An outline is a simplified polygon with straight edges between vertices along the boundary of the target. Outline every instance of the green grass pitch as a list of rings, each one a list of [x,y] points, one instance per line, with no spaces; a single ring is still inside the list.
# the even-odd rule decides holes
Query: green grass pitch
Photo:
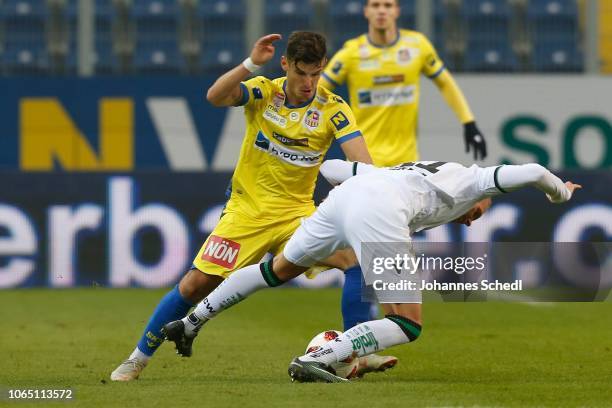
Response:
[[[372,374],[350,384],[292,384],[286,372],[291,357],[300,354],[311,337],[325,329],[340,328],[339,289],[316,290],[276,289],[257,294],[205,326],[195,344],[194,355],[191,359],[178,358],[169,344],[164,344],[137,382],[112,384],[108,378],[111,371],[131,352],[152,310],[165,290],[91,288],[71,290],[22,290],[0,291],[0,390],[0,406],[39,407],[48,405],[77,407],[150,406],[250,407],[255,406],[310,407],[319,406],[404,407],[423,406],[612,406],[612,303],[533,305],[502,303],[431,303],[424,306],[424,331],[418,342],[388,350],[400,358],[399,366],[385,373]],[[66,389],[74,390],[73,402],[7,401],[7,389]]]

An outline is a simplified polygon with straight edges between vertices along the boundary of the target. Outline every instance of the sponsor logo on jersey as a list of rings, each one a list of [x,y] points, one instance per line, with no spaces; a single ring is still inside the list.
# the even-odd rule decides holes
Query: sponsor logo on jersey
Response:
[[[260,149],[266,151],[269,149],[270,145],[270,141],[260,130],[257,135],[257,137],[255,141],[255,146]]]
[[[397,57],[397,61],[398,65],[407,65],[412,61],[420,54],[420,50],[417,48],[403,47],[398,50]]]
[[[405,79],[405,75],[401,74],[396,74],[398,75],[391,75],[375,76],[373,80],[374,85],[379,85],[397,83],[403,83]]]
[[[389,88],[360,90],[358,92],[358,99],[359,107],[388,106],[393,106],[406,104],[414,102],[415,98],[415,86],[411,85],[412,86],[398,86]]]
[[[289,119],[294,122],[295,122],[299,121],[300,117],[299,113],[294,111],[293,110],[290,114]]]
[[[304,124],[308,129],[313,130],[317,128],[319,126],[322,114],[319,110],[315,108],[310,108],[307,112],[304,118]]]
[[[409,49],[407,48],[400,48],[398,51],[397,59],[399,64],[404,65],[402,64],[408,63],[411,59],[411,54]]]
[[[211,235],[208,240],[201,256],[201,259],[231,270],[236,264],[241,245],[238,243],[222,237]]]
[[[275,143],[267,137],[260,131],[257,136],[255,143],[255,147],[279,159],[296,166],[303,167],[312,167],[318,165],[323,155],[319,152],[303,151],[292,150]]]
[[[366,59],[370,56],[370,52],[367,44],[363,44],[359,46],[359,57],[362,59]]]
[[[273,106],[269,105],[267,109],[263,112],[263,118],[283,128],[286,127],[287,121],[287,119],[283,117],[276,112],[275,111]]]
[[[310,139],[306,138],[295,139],[284,136],[275,132],[273,132],[273,138],[285,145],[290,146],[308,146],[309,144],[309,140]]]
[[[272,104],[276,109],[277,113],[284,104],[285,100],[285,94],[281,92],[276,92],[273,98]]]
[[[379,61],[374,59],[364,59],[360,61],[359,65],[359,69],[364,70],[373,70],[377,69],[381,66]]]
[[[340,111],[339,111],[334,115],[332,116],[331,121],[332,123],[335,127],[337,131],[339,131],[346,127],[350,123],[347,117]]]

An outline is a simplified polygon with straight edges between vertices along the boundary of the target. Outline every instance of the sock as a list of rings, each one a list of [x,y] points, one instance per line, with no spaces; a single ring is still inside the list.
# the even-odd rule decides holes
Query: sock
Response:
[[[136,359],[140,361],[141,362],[148,363],[148,362],[151,357],[152,356],[147,355],[141,351],[140,351],[138,347],[136,347],[128,359],[131,360]]]
[[[357,265],[350,268],[345,271],[345,279],[343,287],[341,305],[344,328],[345,331],[360,323],[368,321],[372,319],[371,314],[371,309],[372,303],[361,301],[362,291],[362,272],[360,266]]]
[[[137,347],[144,355],[152,356],[153,354],[163,341],[163,336],[160,329],[167,323],[178,319],[184,317],[192,306],[192,304],[182,297],[180,293],[177,284],[172,290],[165,295],[159,303],[152,315],[138,344]]]
[[[408,319],[394,315],[390,315],[383,319],[370,321],[358,325],[346,331],[336,339],[327,343],[320,349],[300,357],[300,360],[307,361],[318,361],[328,365],[333,364],[346,359],[352,356],[357,356],[361,357],[370,354],[383,350],[392,346],[402,344],[416,340],[421,330],[420,325]]]
[[[193,312],[182,320],[185,325],[185,334],[188,336],[194,336],[202,325],[207,321],[211,319],[224,310],[240,302],[253,293],[261,289],[265,288],[278,286],[284,282],[280,281],[272,271],[272,260],[265,263],[247,266],[234,272],[203,300],[197,306]]]

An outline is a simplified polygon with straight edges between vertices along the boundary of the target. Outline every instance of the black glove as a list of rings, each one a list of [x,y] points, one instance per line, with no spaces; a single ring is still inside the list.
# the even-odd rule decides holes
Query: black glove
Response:
[[[484,137],[480,131],[477,127],[475,120],[464,124],[464,137],[465,143],[466,153],[469,153],[470,147],[473,148],[474,154],[474,160],[479,160],[478,156],[480,155],[480,159],[484,160],[487,155],[486,143]]]

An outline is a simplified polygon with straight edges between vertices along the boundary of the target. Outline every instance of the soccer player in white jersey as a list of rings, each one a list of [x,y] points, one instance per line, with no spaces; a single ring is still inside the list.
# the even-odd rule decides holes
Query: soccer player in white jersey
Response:
[[[390,168],[377,168],[371,165],[331,160],[322,164],[321,173],[333,184],[341,184],[333,190],[312,216],[305,220],[288,242],[283,252],[270,261],[236,271],[200,303],[192,313],[181,321],[172,322],[165,326],[181,327],[184,337],[193,337],[205,322],[260,289],[277,286],[305,272],[308,268],[341,248],[351,247],[361,260],[362,243],[410,243],[412,233],[451,222],[457,222],[468,226],[482,215],[491,205],[490,197],[530,186],[543,191],[552,203],[562,203],[568,201],[580,186],[569,181],[564,183],[540,164],[511,165],[482,168],[476,165],[469,167],[456,163],[434,162],[413,162]],[[330,365],[356,355],[360,357],[383,350],[392,346],[415,341],[420,335],[422,322],[420,291],[405,291],[402,299],[387,300],[382,293],[375,293],[385,312],[385,318],[361,323],[346,331],[335,340],[327,343],[320,349],[294,359],[288,368],[292,379],[305,382],[316,381],[341,382],[347,380],[335,375]]]
[[[399,0],[363,0],[363,14],[368,24],[368,32],[347,41],[329,62],[321,78],[323,85],[332,91],[343,84],[347,86],[351,108],[362,131],[374,165],[382,167],[394,166],[407,162],[419,160],[417,129],[421,90],[420,79],[422,75],[428,77],[439,91],[446,103],[463,126],[466,152],[473,151],[474,159],[484,159],[486,155],[486,144],[484,136],[477,127],[475,117],[461,89],[431,43],[424,34],[413,30],[397,27],[401,12]],[[344,251],[344,281],[341,301],[344,330],[370,319],[371,304],[361,299],[362,273],[357,260],[350,251]],[[361,361],[385,361],[390,367],[397,361],[396,357],[371,355]]]

